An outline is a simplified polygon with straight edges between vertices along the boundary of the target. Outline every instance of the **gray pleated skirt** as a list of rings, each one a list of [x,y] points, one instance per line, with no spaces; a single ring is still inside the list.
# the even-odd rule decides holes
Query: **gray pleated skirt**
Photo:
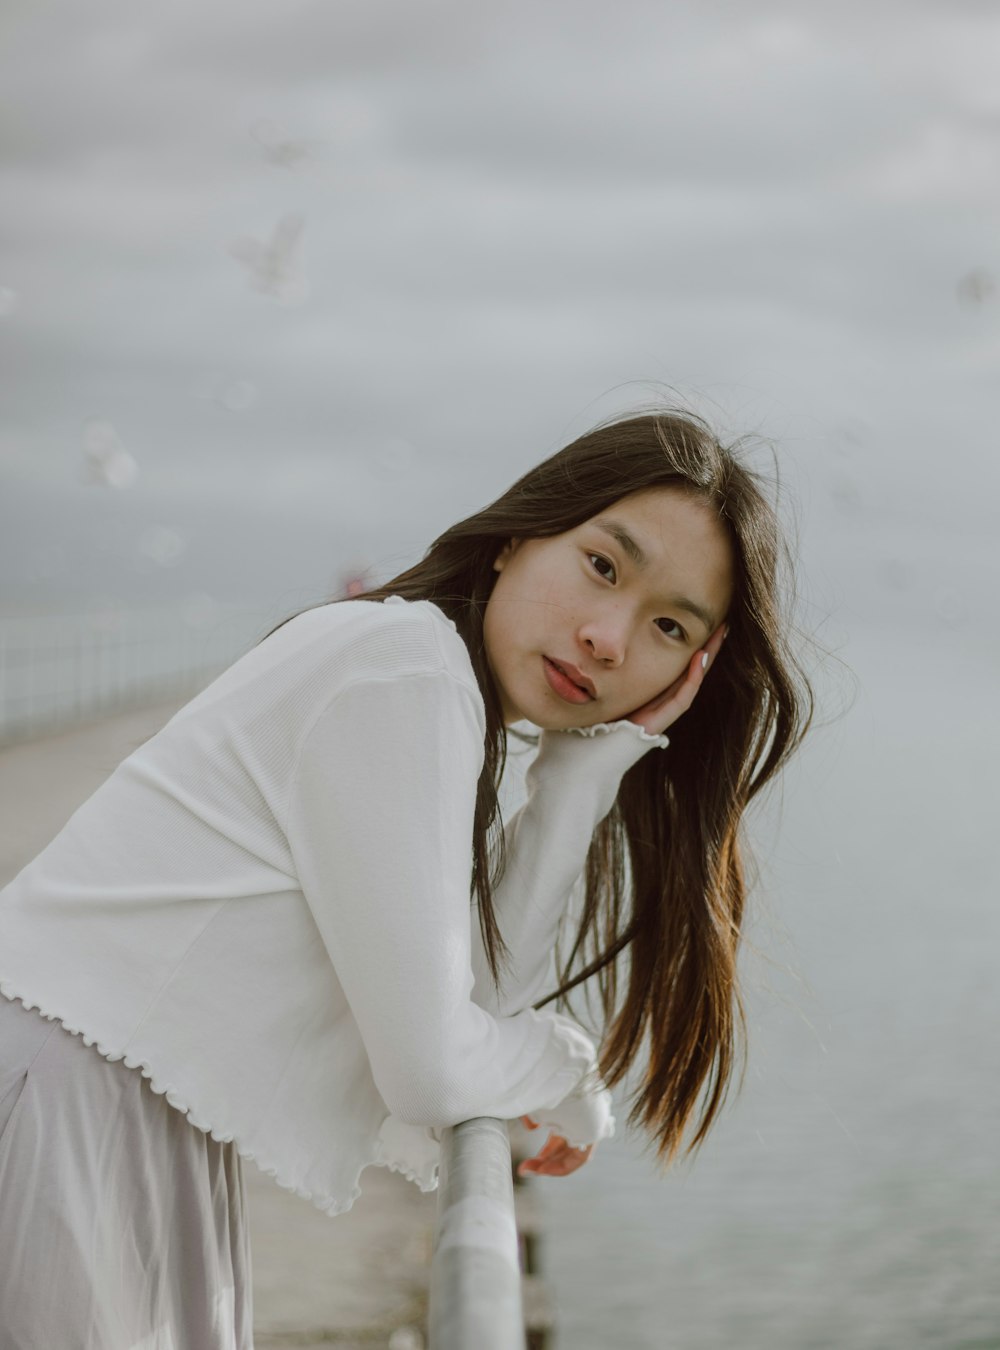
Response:
[[[105,1060],[96,1047],[20,1003],[0,996],[0,1350],[253,1350],[252,1293],[248,1220],[242,1162],[233,1144],[215,1142],[152,1089],[139,1070]]]

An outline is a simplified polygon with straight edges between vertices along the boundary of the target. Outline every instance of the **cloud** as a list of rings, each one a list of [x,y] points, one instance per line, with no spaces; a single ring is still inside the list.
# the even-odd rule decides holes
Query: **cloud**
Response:
[[[750,425],[774,436],[816,499],[811,538],[838,538],[849,508],[984,523],[992,467],[978,463],[996,363],[998,301],[961,304],[955,286],[977,268],[1000,274],[994,239],[1000,192],[992,166],[999,113],[992,59],[999,23],[990,5],[735,4],[506,7],[290,4],[175,5],[151,18],[116,0],[86,14],[66,1],[49,7],[14,4],[6,10],[4,156],[0,166],[7,238],[0,275],[9,395],[0,471],[12,510],[36,526],[4,535],[0,563],[14,580],[34,532],[51,563],[58,528],[99,531],[96,503],[77,482],[87,419],[111,423],[140,471],[117,505],[121,520],[191,539],[170,576],[224,563],[197,543],[205,511],[246,548],[266,518],[276,533],[274,577],[334,532],[370,554],[409,548],[498,492],[601,402],[626,406],[671,383],[733,432]],[[280,220],[301,217],[304,303],[293,309],[251,289],[228,249],[235,238],[271,239]],[[869,427],[867,447],[830,477],[828,449],[851,417]],[[410,471],[380,478],[364,467],[401,441],[414,447]],[[957,469],[929,487],[911,468],[933,465],[946,438]],[[959,466],[974,466],[985,489],[966,505]],[[260,126],[273,128],[268,144],[308,145],[309,155],[280,156],[261,143]],[[253,397],[206,397],[207,388],[253,389]]]

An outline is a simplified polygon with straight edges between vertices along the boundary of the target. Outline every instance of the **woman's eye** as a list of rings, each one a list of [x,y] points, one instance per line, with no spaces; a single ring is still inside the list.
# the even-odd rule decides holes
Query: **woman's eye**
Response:
[[[615,572],[614,565],[608,560],[600,555],[594,554],[589,554],[588,557],[592,561],[592,565],[599,575],[609,580],[614,579]],[[601,571],[601,565],[610,570],[607,572]]]
[[[684,630],[675,621],[668,619],[659,619],[655,621],[659,625],[666,625],[666,627],[661,627],[661,631],[665,632],[667,636],[673,636],[678,638],[683,641],[685,638]],[[677,631],[674,633],[667,632],[667,628],[672,628]]]

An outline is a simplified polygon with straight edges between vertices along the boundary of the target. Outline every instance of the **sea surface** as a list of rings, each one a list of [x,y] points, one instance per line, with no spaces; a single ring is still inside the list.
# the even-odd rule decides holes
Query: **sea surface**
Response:
[[[1000,900],[998,759],[1000,754],[996,644],[929,620],[926,629],[888,636],[873,630],[855,633],[821,676],[825,721],[751,829],[760,865],[743,968],[751,1046],[745,1083],[697,1156],[659,1177],[641,1136],[625,1130],[626,1104],[619,1095],[616,1137],[601,1144],[589,1164],[569,1178],[533,1179],[547,1213],[541,1265],[556,1302],[560,1350],[981,1350],[1000,1346]]]

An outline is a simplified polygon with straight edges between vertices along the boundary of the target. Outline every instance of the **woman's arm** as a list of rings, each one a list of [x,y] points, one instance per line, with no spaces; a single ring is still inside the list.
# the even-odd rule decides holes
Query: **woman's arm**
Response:
[[[473,1002],[470,933],[471,844],[476,787],[482,763],[484,729],[477,694],[447,670],[360,680],[341,691],[318,717],[305,736],[291,786],[287,812],[287,834],[302,890],[358,1025],[377,1087],[390,1112],[405,1123],[441,1126],[484,1114],[507,1118],[557,1107],[593,1068],[596,1053],[591,1039],[569,1019],[547,1011],[496,1017]],[[559,1122],[576,1136],[595,1140],[608,1132],[609,1104],[593,1096],[568,1102]]]
[[[623,774],[655,745],[664,748],[670,743],[665,735],[652,735],[631,720],[578,730],[541,732],[538,752],[525,774],[527,800],[505,825],[506,869],[494,892],[494,908],[501,933],[512,955],[498,995],[490,974],[477,915],[473,914],[474,1001],[498,1016],[520,1012],[556,987],[554,955],[557,931],[571,893],[583,870],[595,828],[612,808]]]
[[[526,1008],[556,987],[554,952],[559,926],[566,913],[569,897],[580,878],[595,828],[612,807],[623,773],[655,744],[667,748],[666,730],[692,704],[708,668],[717,655],[729,628],[720,624],[704,648],[693,655],[685,672],[658,696],[620,721],[567,732],[542,732],[538,752],[526,775],[527,801],[506,825],[507,868],[494,893],[494,911],[511,956],[509,973],[504,973],[499,997],[492,980],[477,919],[473,918],[474,997],[483,1006],[501,1014]],[[536,1112],[521,1118],[533,1127],[539,1123],[553,1125],[563,1133],[550,1136],[541,1154],[521,1167],[547,1174],[565,1175],[579,1167],[593,1152],[585,1136],[574,1137],[553,1113]],[[610,1103],[610,1095],[595,1074],[588,1074],[558,1111],[563,1114],[576,1099],[601,1096]],[[579,744],[580,736],[590,743],[587,751]]]

